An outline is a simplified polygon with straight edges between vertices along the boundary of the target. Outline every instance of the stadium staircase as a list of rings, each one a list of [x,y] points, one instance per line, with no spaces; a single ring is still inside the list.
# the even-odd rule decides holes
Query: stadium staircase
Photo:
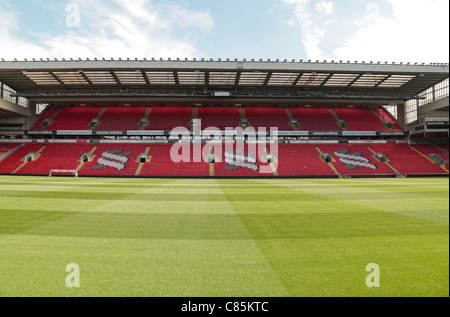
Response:
[[[61,110],[61,107],[51,106],[47,107],[46,107],[44,111],[43,111],[34,125],[31,129],[32,130],[43,130],[54,121],[55,118]]]
[[[290,108],[287,108],[285,109],[288,117],[289,118],[291,127],[296,131],[300,131],[299,124],[298,120],[295,119],[292,113]],[[293,125],[294,121],[296,124],[297,125]]]
[[[329,110],[332,115],[335,119],[335,125],[342,129],[344,131],[348,131],[347,123],[342,119],[340,117],[337,113],[334,108],[329,108]],[[346,126],[338,124],[341,122],[345,122],[345,125]]]
[[[320,158],[322,162],[327,163],[330,168],[339,178],[343,178],[343,177],[339,172],[335,166],[334,167],[333,162],[337,162],[336,161],[334,157],[330,155],[331,161],[327,162],[324,157],[325,154],[328,155],[327,153],[323,153],[319,146],[316,146],[315,148],[318,152],[320,154]]]
[[[141,162],[140,160],[140,156],[137,157],[136,160],[139,164],[139,165],[135,173],[135,176],[140,176],[142,169],[146,163],[150,163],[151,161],[151,156],[147,155],[149,154],[150,147],[148,146],[143,154],[145,157],[145,162]]]
[[[149,124],[149,118],[151,113],[152,107],[146,107],[146,112],[145,110],[144,117],[142,119],[145,124],[141,125],[139,128],[139,130],[145,130],[146,128]]]

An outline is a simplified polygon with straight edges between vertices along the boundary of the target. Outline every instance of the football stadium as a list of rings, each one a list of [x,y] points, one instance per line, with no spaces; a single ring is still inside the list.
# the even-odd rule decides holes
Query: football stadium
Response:
[[[13,101],[2,99],[2,135],[0,146],[1,200],[1,267],[3,296],[296,296],[448,296],[449,249],[448,238],[449,159],[448,136],[448,104],[448,65],[389,65],[374,63],[320,63],[308,61],[85,60],[81,61],[16,61],[0,63],[1,97],[9,96]],[[69,263],[77,263],[82,273],[82,286],[76,292],[64,286],[65,271],[55,271]],[[373,263],[380,265],[382,288],[368,288],[365,282],[367,265]],[[415,125],[405,125],[411,109],[422,103]],[[38,265],[42,274],[36,277],[33,266]],[[28,109],[17,103],[27,100]]]
[[[449,297],[449,63],[426,63],[292,59],[116,58],[37,58],[29,59],[0,60],[0,297],[217,297],[236,298],[359,297]],[[230,304],[222,309],[238,310],[242,308]]]

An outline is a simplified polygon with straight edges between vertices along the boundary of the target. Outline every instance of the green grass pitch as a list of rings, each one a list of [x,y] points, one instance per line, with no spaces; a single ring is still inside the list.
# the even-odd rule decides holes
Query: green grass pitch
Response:
[[[449,179],[269,180],[107,179],[83,178],[17,177],[4,176],[0,178],[0,297],[43,296],[236,297],[399,296],[449,296]],[[70,262],[79,265],[80,288],[66,287],[66,267]],[[369,288],[366,284],[368,263],[377,263],[380,269],[380,287]]]

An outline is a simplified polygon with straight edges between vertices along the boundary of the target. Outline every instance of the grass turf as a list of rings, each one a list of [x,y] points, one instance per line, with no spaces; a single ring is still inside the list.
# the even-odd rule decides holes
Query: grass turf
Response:
[[[0,179],[0,296],[107,296],[194,297],[198,296],[243,297],[374,296],[449,296],[449,179],[275,180],[186,180],[11,177],[3,175]],[[80,268],[80,288],[66,288],[66,267],[69,263],[77,263]],[[369,263],[379,264],[381,272],[379,288],[368,288],[365,283],[368,273],[364,270]]]

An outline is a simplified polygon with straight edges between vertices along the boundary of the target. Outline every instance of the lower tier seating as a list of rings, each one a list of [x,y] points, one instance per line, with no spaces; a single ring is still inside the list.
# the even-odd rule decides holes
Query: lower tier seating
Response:
[[[79,175],[106,176],[134,176],[139,165],[139,158],[140,154],[144,154],[147,146],[139,144],[100,144],[93,152],[93,158],[90,162],[86,162],[79,170]]]
[[[47,175],[51,169],[78,170],[79,176],[149,176],[154,177],[163,176],[180,177],[199,176],[203,177],[214,176],[220,177],[229,176],[251,177],[266,176],[294,176],[302,177],[327,176],[331,177],[390,175],[402,174],[406,176],[417,174],[448,174],[448,171],[426,156],[440,150],[431,146],[411,146],[404,144],[281,144],[276,147],[251,145],[229,146],[223,144],[215,145],[189,144],[182,148],[169,144],[104,144],[82,143],[27,143],[25,144],[0,144],[0,150],[17,149],[0,162],[0,174],[39,175]],[[323,154],[330,154],[331,162],[324,159]],[[448,160],[448,154],[441,151],[441,157]],[[386,163],[375,154],[385,155]],[[80,159],[88,154],[86,162]]]
[[[75,170],[80,164],[80,159],[82,155],[90,152],[94,146],[89,144],[62,144],[58,145],[53,144],[43,147],[38,158],[34,161],[30,161],[19,170],[16,174],[31,174],[48,175],[50,170]]]
[[[447,173],[437,164],[434,164],[428,159],[414,150],[408,144],[375,144],[370,146],[378,153],[382,153],[391,161],[390,164],[398,170],[402,175],[427,174],[443,174]]]
[[[370,145],[350,144],[327,144],[325,145],[319,145],[319,147],[323,153],[331,155],[334,159],[333,165],[343,177],[355,175],[394,175],[397,173],[385,163],[375,158],[375,153],[370,149]]]

